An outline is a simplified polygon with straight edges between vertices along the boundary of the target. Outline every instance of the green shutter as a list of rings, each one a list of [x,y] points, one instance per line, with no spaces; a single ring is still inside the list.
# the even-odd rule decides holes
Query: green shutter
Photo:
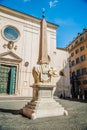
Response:
[[[10,80],[10,89],[9,94],[14,94],[15,92],[15,72],[16,74],[15,69],[14,67],[11,67]]]
[[[2,65],[0,67],[0,93],[14,94],[15,92],[16,76],[16,67],[14,67],[8,66]]]
[[[7,93],[8,91],[8,86],[9,78],[9,74],[10,68],[5,66],[0,66],[0,93]]]

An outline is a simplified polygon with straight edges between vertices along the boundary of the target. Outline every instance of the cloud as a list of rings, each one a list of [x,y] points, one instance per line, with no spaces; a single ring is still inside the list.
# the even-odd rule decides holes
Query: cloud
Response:
[[[22,1],[27,2],[32,1],[30,0],[24,0]]]
[[[58,1],[59,0],[53,0],[55,1],[50,1],[49,4],[50,8],[55,7],[57,5]]]

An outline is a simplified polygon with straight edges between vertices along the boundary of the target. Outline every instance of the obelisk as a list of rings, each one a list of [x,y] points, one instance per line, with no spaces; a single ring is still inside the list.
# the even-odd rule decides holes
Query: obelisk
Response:
[[[44,11],[45,11],[43,8],[43,11],[41,23],[40,36],[40,43],[39,56],[38,63],[40,64],[47,63],[48,64],[49,63],[48,56],[48,51],[47,38],[47,24],[45,20],[45,16]]]

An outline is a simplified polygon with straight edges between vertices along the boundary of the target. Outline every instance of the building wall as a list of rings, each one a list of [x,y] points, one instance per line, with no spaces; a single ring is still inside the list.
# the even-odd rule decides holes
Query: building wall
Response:
[[[16,89],[17,94],[22,95],[28,96],[28,95],[32,96],[32,88],[29,86],[31,85],[33,80],[31,76],[32,70],[32,66],[36,64],[38,55],[39,43],[39,37],[40,29],[40,25],[37,24],[33,22],[24,20],[19,18],[14,17],[7,14],[1,13],[0,21],[1,25],[0,23],[1,32],[3,28],[4,27],[8,25],[14,26],[14,27],[18,29],[20,33],[20,39],[13,44],[17,45],[17,50],[12,49],[12,50],[7,49],[9,48],[3,48],[4,43],[5,44],[8,44],[8,40],[7,42],[2,36],[2,34],[0,35],[1,43],[0,41],[1,45],[1,49],[0,53],[5,53],[3,52],[11,51],[21,58],[22,58],[22,62],[19,65],[19,73],[17,78],[18,82],[17,87],[16,85],[17,91]],[[27,67],[25,67],[25,62],[29,62],[29,66]]]
[[[82,91],[87,90],[87,29],[84,29],[82,34],[79,33],[76,39],[73,41],[72,42],[68,47],[71,57],[70,55],[70,64],[71,78],[72,76],[74,71],[76,77],[77,77],[78,82],[79,80],[79,91]],[[85,71],[83,75],[82,69],[84,69],[85,67]],[[74,62],[74,63],[71,62],[75,61]],[[79,69],[79,74],[78,72]],[[85,84],[84,82],[85,80]],[[83,91],[82,93],[84,93]]]
[[[71,93],[70,77],[69,62],[69,54],[66,50],[59,48],[57,48],[55,52],[54,50],[54,63],[53,63],[58,72],[58,77],[56,79],[56,84],[57,86],[54,92],[54,96],[55,95],[61,96],[62,93],[62,96],[69,97],[70,97]],[[64,73],[64,76],[61,76],[60,73],[61,69]]]
[[[38,57],[39,53],[40,35],[40,26],[41,20],[38,19],[30,16],[27,16],[19,12],[14,11],[9,9],[5,7],[2,7],[2,9],[0,13],[0,53],[0,64],[2,64],[12,66],[16,66],[17,68],[17,74],[16,83],[15,94],[21,96],[27,96],[32,97],[33,95],[33,91],[32,86],[34,82],[33,76],[32,75],[32,71],[33,67],[37,65]],[[56,30],[57,26],[49,23],[47,23],[47,36],[48,50],[48,54],[51,60],[50,61],[50,66],[54,67],[52,68],[57,68],[58,74],[59,72],[59,70],[63,68],[63,66],[66,72],[67,70],[68,72],[67,60],[68,54],[67,52],[56,49]],[[14,47],[11,49],[8,48],[8,42],[3,36],[3,29],[9,25],[15,27],[19,32],[20,35],[18,40],[14,42]],[[66,75],[64,82],[68,87],[70,86],[69,81],[69,75]],[[54,82],[57,84],[61,77],[59,75],[55,80]],[[16,45],[17,49],[13,49]],[[26,67],[26,63],[29,63],[28,67],[27,65]],[[57,85],[57,87],[62,85]],[[65,81],[68,80],[68,82]],[[62,53],[62,58],[61,56]],[[64,62],[64,67],[63,64]],[[55,90],[54,91],[55,93]],[[56,92],[57,94],[57,91]]]

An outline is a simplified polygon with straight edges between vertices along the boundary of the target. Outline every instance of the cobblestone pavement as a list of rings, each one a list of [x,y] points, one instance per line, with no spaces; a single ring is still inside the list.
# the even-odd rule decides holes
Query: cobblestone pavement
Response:
[[[36,120],[31,120],[27,118],[22,116],[23,115],[18,114],[18,110],[24,106],[24,104],[28,101],[8,101],[10,100],[4,101],[0,101],[0,130],[87,130],[87,103],[85,102],[73,101],[61,99],[58,99],[58,100],[65,108],[68,111],[69,115],[67,116],[63,116],[51,117],[35,119]]]

